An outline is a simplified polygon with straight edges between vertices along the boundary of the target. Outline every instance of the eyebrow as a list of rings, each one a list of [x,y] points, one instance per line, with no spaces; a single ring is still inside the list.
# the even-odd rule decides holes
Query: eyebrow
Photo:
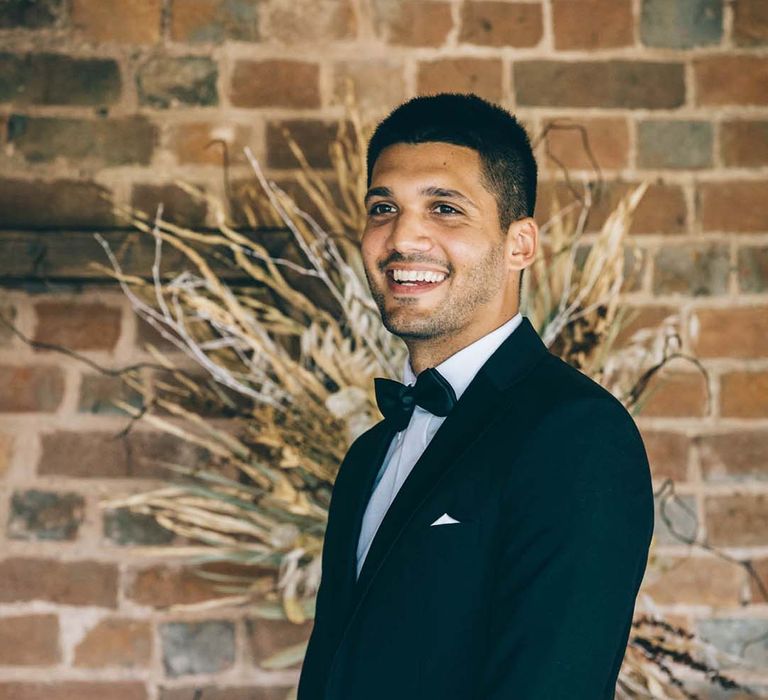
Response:
[[[434,197],[452,198],[463,202],[474,207],[476,206],[472,200],[458,190],[433,186],[422,189],[419,193],[425,196]],[[387,197],[392,197],[393,193],[390,188],[383,186],[370,188],[366,194],[364,200],[366,202],[371,198],[376,196]]]

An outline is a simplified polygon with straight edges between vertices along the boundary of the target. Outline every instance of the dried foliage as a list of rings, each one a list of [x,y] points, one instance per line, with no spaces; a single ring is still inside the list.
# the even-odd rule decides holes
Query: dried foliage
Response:
[[[246,575],[204,574],[216,581],[224,597],[185,609],[235,604],[245,606],[252,615],[302,622],[311,617],[320,574],[320,554],[331,489],[338,465],[352,439],[379,418],[372,389],[374,376],[398,377],[405,357],[405,346],[383,329],[365,281],[356,234],[362,230],[367,130],[352,109],[330,150],[335,175],[330,179],[309,167],[296,143],[289,141],[300,166],[293,198],[269,180],[246,148],[255,181],[237,203],[252,230],[246,234],[234,226],[222,202],[180,182],[192,195],[206,199],[217,220],[218,233],[199,233],[164,221],[160,207],[153,217],[127,208],[119,212],[154,241],[156,254],[151,273],[144,277],[126,275],[104,238],[98,237],[112,265],[94,265],[117,279],[138,314],[164,338],[168,348],[150,347],[156,361],[152,373],[125,372],[125,379],[144,397],[142,409],[119,403],[132,416],[205,449],[211,460],[193,469],[173,464],[165,465],[180,476],[171,486],[103,503],[154,516],[160,524],[179,535],[179,545],[160,550],[162,558],[179,557],[191,564],[216,562],[248,567]],[[600,188],[569,183],[576,195],[541,227],[542,254],[524,278],[522,308],[551,350],[602,383],[636,413],[641,407],[655,374],[673,358],[696,362],[681,351],[679,320],[675,316],[618,348],[615,339],[628,321],[619,303],[632,251],[627,238],[631,218],[646,189],[642,184],[622,198],[597,235],[587,235],[585,224]],[[724,686],[730,683],[707,664],[712,652],[697,638],[658,619],[640,616],[635,622],[616,697],[670,700],[693,697],[673,671],[678,668]],[[277,668],[297,663],[303,656],[304,644],[284,650],[267,664]],[[169,247],[182,254],[184,269],[163,269],[163,251]],[[237,285],[225,283],[222,273],[235,270],[241,278]]]

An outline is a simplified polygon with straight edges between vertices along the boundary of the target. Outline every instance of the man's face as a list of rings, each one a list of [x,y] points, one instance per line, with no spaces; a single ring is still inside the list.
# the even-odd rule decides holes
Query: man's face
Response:
[[[439,142],[417,144],[395,144],[383,150],[374,164],[370,188],[366,199],[367,221],[362,240],[362,255],[368,281],[386,329],[403,338],[424,340],[477,335],[476,329],[492,330],[505,320],[504,315],[509,306],[510,285],[517,272],[508,269],[505,260],[506,235],[500,230],[496,199],[482,184],[480,155],[472,149]]]

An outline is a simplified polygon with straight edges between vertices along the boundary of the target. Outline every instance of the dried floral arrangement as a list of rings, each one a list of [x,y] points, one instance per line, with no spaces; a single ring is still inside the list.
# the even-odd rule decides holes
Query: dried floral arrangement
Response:
[[[181,538],[183,545],[161,547],[162,558],[177,557],[191,566],[217,562],[246,567],[248,576],[199,572],[216,583],[222,597],[182,609],[242,605],[251,616],[302,622],[312,617],[320,573],[322,539],[335,472],[352,439],[379,419],[373,392],[374,376],[398,377],[406,354],[402,342],[384,330],[364,279],[357,238],[364,224],[365,152],[369,131],[352,105],[329,149],[334,173],[331,181],[311,168],[297,144],[285,134],[300,167],[295,177],[304,205],[268,179],[250,150],[244,149],[255,178],[238,203],[251,231],[236,227],[221,200],[180,182],[191,195],[206,199],[219,231],[200,233],[163,220],[162,205],[152,216],[126,207],[118,212],[155,242],[155,260],[148,276],[125,275],[116,254],[96,233],[111,265],[92,264],[118,281],[136,311],[177,353],[149,346],[156,363],[114,372],[143,397],[141,408],[115,402],[132,417],[126,432],[139,420],[173,434],[205,451],[206,461],[195,468],[165,464],[177,477],[160,489],[104,502],[104,508],[124,507],[149,516]],[[597,235],[586,234],[586,223],[601,187],[573,184],[563,168],[573,198],[541,226],[542,254],[524,276],[521,308],[551,350],[603,384],[636,414],[651,393],[652,378],[673,358],[697,361],[682,351],[679,318],[673,316],[618,348],[615,338],[630,320],[619,303],[621,290],[637,269],[626,264],[632,257],[627,232],[646,185],[640,185],[620,199]],[[698,697],[686,687],[687,678],[751,693],[716,670],[722,655],[688,632],[638,608],[617,688],[617,698],[672,700]],[[281,669],[302,660],[305,643],[277,653],[264,665]],[[184,262],[180,269],[163,269],[164,253],[170,250]],[[241,279],[236,285],[225,282],[231,270]]]

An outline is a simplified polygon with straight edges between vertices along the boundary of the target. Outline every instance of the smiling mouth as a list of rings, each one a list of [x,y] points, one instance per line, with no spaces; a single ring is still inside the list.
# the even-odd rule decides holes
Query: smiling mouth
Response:
[[[435,288],[444,282],[448,277],[447,273],[430,270],[408,270],[395,268],[387,270],[385,274],[391,290],[397,293],[412,293],[428,291]]]

